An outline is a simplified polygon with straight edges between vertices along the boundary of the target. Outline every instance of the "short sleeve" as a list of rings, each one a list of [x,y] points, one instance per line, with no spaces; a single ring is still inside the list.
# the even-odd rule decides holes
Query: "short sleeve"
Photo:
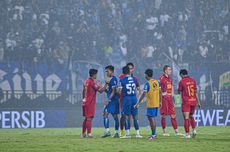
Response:
[[[149,83],[147,81],[144,86],[144,92],[148,92],[150,89]]]
[[[114,78],[113,77],[110,81],[110,84],[112,88],[117,86],[117,80]]]

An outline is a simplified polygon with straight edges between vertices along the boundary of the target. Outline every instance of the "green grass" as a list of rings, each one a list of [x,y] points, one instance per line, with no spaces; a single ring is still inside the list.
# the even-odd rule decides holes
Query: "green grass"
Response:
[[[103,133],[103,129],[99,128],[93,128],[93,132],[96,137],[95,139],[80,139],[81,128],[54,129],[0,129],[0,151],[8,152],[21,151],[25,151],[30,152],[37,151],[41,152],[46,151],[51,151],[55,152],[62,151],[73,151],[77,152],[84,151],[94,151],[117,152],[133,152],[138,151],[145,152],[149,151],[164,152],[230,152],[230,127],[199,127],[197,131],[198,131],[198,136],[194,139],[184,139],[174,136],[172,128],[167,129],[170,131],[171,135],[170,137],[162,137],[160,128],[157,130],[158,134],[157,140],[153,141],[147,141],[146,139],[150,132],[150,130],[146,128],[141,128],[141,133],[145,137],[142,139],[117,139],[109,138],[103,139],[99,137]],[[181,132],[183,129],[181,126]],[[131,133],[134,133],[133,129]]]

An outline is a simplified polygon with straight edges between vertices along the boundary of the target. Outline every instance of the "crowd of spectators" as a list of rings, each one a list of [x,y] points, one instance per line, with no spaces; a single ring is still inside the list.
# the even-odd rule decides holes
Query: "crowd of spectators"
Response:
[[[94,61],[103,65],[111,63],[119,64],[130,60],[137,64],[141,63],[146,64],[146,62],[153,64],[164,61],[169,58],[177,63],[210,62],[230,62],[230,45],[229,26],[230,20],[229,5],[229,0],[128,0],[30,0],[0,0],[0,62],[4,63],[19,62],[23,64],[32,64],[41,63],[54,64],[65,64],[70,60],[79,60]]]

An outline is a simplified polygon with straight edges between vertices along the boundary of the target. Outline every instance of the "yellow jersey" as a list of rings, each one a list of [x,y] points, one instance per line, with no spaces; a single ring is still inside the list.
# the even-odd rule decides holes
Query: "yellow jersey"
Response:
[[[154,108],[159,107],[160,101],[160,89],[159,84],[157,80],[152,79],[150,80],[149,81],[145,83],[144,90],[146,93],[146,104],[147,108]]]

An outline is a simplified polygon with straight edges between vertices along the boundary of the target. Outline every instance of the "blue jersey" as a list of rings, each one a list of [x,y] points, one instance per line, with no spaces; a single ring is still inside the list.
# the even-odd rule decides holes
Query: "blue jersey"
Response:
[[[119,97],[117,92],[118,82],[117,78],[114,76],[113,75],[109,83],[106,91],[107,95],[108,99],[109,98],[112,92],[113,88],[115,88],[115,93],[111,99],[111,100],[116,99],[120,98]]]
[[[136,96],[136,92],[137,80],[132,76],[127,76],[125,77],[121,79],[120,78],[120,82],[119,87],[122,88],[122,94],[123,98],[125,96]]]

